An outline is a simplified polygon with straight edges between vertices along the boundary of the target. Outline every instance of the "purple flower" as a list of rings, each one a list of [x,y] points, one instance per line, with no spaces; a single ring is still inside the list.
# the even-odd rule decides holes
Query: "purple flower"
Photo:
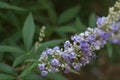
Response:
[[[83,57],[85,58],[80,60],[80,61],[83,67],[84,65],[85,67],[86,63],[87,65],[90,60],[89,57]]]
[[[56,59],[52,59],[51,61],[51,65],[56,66],[60,65],[59,64],[59,61]]]
[[[105,34],[101,35],[103,39],[104,40],[108,40],[110,38],[111,34],[110,32],[105,32],[103,33]]]
[[[88,41],[91,42],[95,40],[96,38],[96,36],[95,35],[91,35],[88,37]]]
[[[41,57],[47,57],[48,55],[44,50],[41,55],[43,56]]]
[[[64,44],[64,48],[66,49],[70,47],[71,47],[71,45],[70,41],[66,41]]]
[[[104,23],[106,20],[106,18],[104,17],[98,17],[97,22],[96,23],[98,27],[103,27],[101,26],[105,24]]]
[[[73,61],[74,60],[70,59],[67,61],[68,65],[72,65]]]
[[[116,44],[120,44],[120,40],[118,39],[113,39],[109,41],[113,42],[112,43]]]
[[[86,42],[88,41],[83,40],[81,42],[80,40],[80,45],[84,47],[85,45],[86,47],[90,45]]]
[[[62,53],[59,47],[57,46],[53,48],[53,53],[56,53],[57,55],[61,55]]]
[[[95,53],[96,52],[92,52],[91,54],[91,58],[94,59],[97,57]]]
[[[77,62],[74,66],[75,71],[76,70],[80,70],[80,64],[78,63]]]
[[[43,76],[45,76],[49,73],[46,71],[42,71],[41,74]]]
[[[86,64],[86,60],[84,59],[85,60],[80,60],[80,62],[82,65],[83,66],[87,65]]]
[[[114,23],[109,27],[111,28],[113,32],[118,31],[118,30],[120,27],[120,22],[116,22],[118,23]]]
[[[63,53],[62,57],[66,60],[70,59],[69,58],[69,55],[67,53]]]
[[[119,27],[114,23],[113,23],[110,28],[111,28],[113,32],[117,31]]]
[[[42,64],[38,64],[38,66],[40,70],[44,70],[45,68],[45,64],[43,62]]]
[[[95,28],[94,31],[94,35],[97,35],[101,36],[106,32],[98,28]]]
[[[81,43],[80,44],[82,51],[89,51],[90,50],[90,46],[87,41],[83,40],[79,42]]]
[[[75,52],[71,52],[69,55],[70,59],[76,58],[75,57]]]
[[[54,73],[56,72],[56,68],[54,66],[52,69],[53,74]]]
[[[51,54],[53,50],[48,48],[46,51],[47,54]]]
[[[71,40],[72,40],[76,43],[80,41],[80,36],[76,35],[72,36],[71,35]]]
[[[119,29],[120,27],[120,22],[117,22],[116,24],[118,27]]]
[[[84,57],[88,57],[89,55],[89,51],[83,51],[83,53]]]
[[[70,71],[70,66],[68,64],[65,68],[64,73],[69,73]]]
[[[39,61],[42,62],[38,65],[40,70],[43,71],[40,73],[44,76],[47,75],[48,72],[53,72],[53,73],[57,72],[61,70],[65,72],[66,73],[70,72],[70,69],[73,68],[76,70],[80,70],[81,67],[87,65],[85,64],[91,63],[92,59],[96,58],[96,54],[94,52],[102,48],[108,42],[106,41],[110,41],[114,43],[120,44],[120,39],[118,39],[120,36],[119,37],[120,31],[120,22],[116,21],[111,22],[111,21],[107,24],[108,23],[104,21],[108,21],[109,17],[99,17],[96,22],[98,27],[94,28],[89,28],[83,33],[77,35],[71,36],[71,43],[69,40],[65,41],[64,45],[65,46],[61,48],[57,46],[52,49],[46,49],[46,51],[43,51],[41,55]],[[111,19],[112,20],[113,17],[111,17],[110,21]],[[110,25],[111,24],[113,25]]]
[[[96,50],[99,50],[101,48],[101,44],[103,44],[99,41],[95,41],[97,42],[92,42],[93,45]]]
[[[81,48],[83,51],[88,52],[90,51],[90,46],[85,46]]]
[[[52,49],[54,50],[59,50],[61,49],[57,46]]]

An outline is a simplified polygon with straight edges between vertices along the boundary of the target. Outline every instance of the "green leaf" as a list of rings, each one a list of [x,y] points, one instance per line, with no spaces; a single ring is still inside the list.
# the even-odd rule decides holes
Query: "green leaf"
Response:
[[[9,9],[21,11],[25,11],[25,9],[15,6],[11,5],[7,3],[3,2],[0,1],[0,8],[7,9]]]
[[[25,62],[35,62],[39,60],[37,59],[29,59],[25,60]]]
[[[57,73],[56,74],[52,73],[51,73],[50,73],[46,76],[49,78],[53,80],[69,80],[67,79],[62,75]]]
[[[86,26],[82,23],[80,19],[77,17],[75,23],[76,27],[74,27],[78,30],[76,31],[82,32],[86,30]]]
[[[73,27],[75,26],[62,26],[56,29],[55,30],[55,31],[63,33],[63,32],[66,33],[74,33],[78,31]]]
[[[38,75],[34,73],[30,74],[24,77],[23,79],[28,80],[46,80],[44,78],[39,75]]]
[[[26,53],[21,49],[16,47],[4,45],[0,45],[0,52],[5,52],[18,53]]]
[[[0,63],[0,71],[6,73],[16,76],[18,76],[17,72],[11,67],[6,64]]]
[[[70,9],[66,10],[60,15],[59,20],[59,24],[61,24],[69,21],[74,18],[75,18],[75,17],[78,13],[80,9],[80,8],[81,7],[78,6],[74,7]]]
[[[33,19],[32,14],[30,13],[25,21],[23,29],[23,38],[25,46],[27,51],[31,48],[32,44],[32,42],[35,30],[35,27]]]
[[[2,61],[4,54],[3,52],[0,52],[0,63]]]
[[[52,21],[55,25],[57,21],[57,16],[55,11],[54,10],[54,9],[49,7],[48,10],[48,14],[50,18],[51,22]]]
[[[38,62],[33,63],[32,65],[29,65],[31,66],[27,68],[20,74],[19,78],[22,78],[28,75],[30,74],[28,73],[31,73],[34,68],[38,65]]]
[[[48,18],[49,17],[51,22],[55,24],[57,23],[57,15],[55,11],[54,7],[51,2],[52,1],[42,1],[44,2],[40,1],[41,4],[40,5],[47,10],[48,14]]]
[[[7,74],[1,74],[0,72],[0,80],[14,80],[16,78],[12,76]]]
[[[116,44],[112,47],[114,48],[114,52],[118,54],[119,56],[120,54],[120,49],[119,48],[120,46],[116,46]]]
[[[111,59],[113,54],[113,48],[111,43],[107,43],[107,49],[109,58]]]
[[[67,34],[63,32],[64,33],[58,32],[56,33],[62,38],[66,39],[68,36],[68,34]]]
[[[95,13],[93,13],[90,15],[89,22],[89,26],[91,27],[95,27],[96,25],[96,21],[97,19]]]
[[[59,39],[57,40],[53,40],[42,43],[39,49],[39,52],[45,49],[46,48],[52,47],[56,46],[64,41],[64,39]]]
[[[26,59],[26,55],[22,55],[18,57],[17,57],[13,63],[13,67],[15,67],[20,64],[24,62],[23,61]]]
[[[70,72],[75,73],[75,74],[79,75],[81,74],[73,69],[71,69]]]

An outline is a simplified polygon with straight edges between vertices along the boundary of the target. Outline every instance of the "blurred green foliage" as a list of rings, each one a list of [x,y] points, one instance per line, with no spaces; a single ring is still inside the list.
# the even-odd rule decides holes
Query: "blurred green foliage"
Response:
[[[71,35],[85,31],[87,27],[95,27],[96,25],[96,21],[97,17],[96,15],[100,16],[107,15],[107,13],[108,7],[114,4],[115,0],[64,0],[0,0],[0,52],[0,80],[29,80],[68,80],[68,79],[64,77],[61,73],[55,74],[50,73],[47,77],[44,77],[40,76],[40,72],[37,67],[38,61],[39,56],[44,49],[48,47],[52,47],[58,45],[62,43],[67,39],[69,39]],[[46,36],[37,53],[35,53],[34,49],[34,45],[37,39],[39,32],[40,29],[42,25],[46,25],[46,33],[45,31]],[[108,55],[113,62],[115,58],[113,52],[118,53],[117,55],[120,55],[119,48],[120,47],[114,47],[113,49],[113,44],[108,43],[107,47],[106,45]],[[77,72],[73,71],[71,72],[78,74]]]

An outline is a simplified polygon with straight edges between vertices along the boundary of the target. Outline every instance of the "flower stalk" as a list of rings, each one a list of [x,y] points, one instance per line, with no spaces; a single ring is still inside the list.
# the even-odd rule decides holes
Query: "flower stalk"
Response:
[[[77,71],[78,71],[83,67],[88,64],[92,61],[92,59],[96,58],[96,53],[94,53],[104,47],[105,44],[109,41],[113,42],[114,43],[120,43],[120,9],[120,0],[118,0],[113,7],[109,8],[109,12],[107,17],[98,17],[96,24],[97,24],[97,27],[93,28],[87,28],[87,29],[84,33],[76,34],[71,36],[71,40],[66,40],[64,44],[64,47],[60,48],[59,46],[55,46],[54,48],[48,48],[41,53],[39,60],[40,63],[38,65],[42,76],[46,76],[48,73],[49,72],[53,72],[53,73],[57,72],[62,71],[66,73],[69,73],[71,68]]]

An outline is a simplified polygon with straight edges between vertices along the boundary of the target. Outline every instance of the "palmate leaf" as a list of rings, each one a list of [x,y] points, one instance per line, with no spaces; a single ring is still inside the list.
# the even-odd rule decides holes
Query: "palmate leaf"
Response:
[[[32,73],[28,75],[23,78],[25,80],[45,80],[44,77],[41,76],[35,73]]]
[[[60,16],[59,19],[59,24],[62,24],[69,21],[75,17],[78,13],[80,8],[81,7],[78,6],[74,7],[64,11]]]
[[[30,13],[25,21],[23,29],[23,40],[27,51],[31,48],[34,34],[35,30],[35,27],[33,19],[32,14]]]
[[[15,67],[20,64],[24,62],[23,61],[26,59],[26,55],[20,55],[22,56],[18,56],[13,63],[13,67]]]
[[[0,63],[0,72],[2,72],[13,75],[14,76],[18,76],[18,74],[13,68],[6,64]]]
[[[75,22],[75,26],[77,27],[75,27],[78,32],[82,32],[86,30],[86,26],[82,23],[80,19],[77,17]]]
[[[10,46],[4,45],[0,45],[0,52],[5,52],[18,53],[25,53],[24,50],[21,49],[21,48]]]
[[[55,31],[62,33],[74,33],[78,31],[72,26],[68,26],[70,25],[66,26],[62,26],[56,29]]]
[[[48,15],[50,19],[53,23],[56,23],[57,21],[57,15],[53,7],[50,2],[44,2],[42,3],[43,7],[45,7],[48,12]]]
[[[7,74],[0,73],[0,80],[14,80],[16,78],[12,76]]]
[[[34,68],[38,65],[38,62],[36,62],[32,64],[22,72],[19,76],[19,78],[23,78],[29,75],[29,73],[31,73]]]
[[[91,27],[95,27],[96,26],[96,22],[97,18],[95,14],[96,13],[92,13],[89,18],[89,26]]]
[[[55,73],[50,73],[46,76],[49,78],[53,80],[69,80],[66,78],[62,75],[58,73],[54,74]]]
[[[25,9],[15,6],[9,4],[4,2],[0,1],[0,8],[7,9],[9,9],[21,11],[25,11]]]

